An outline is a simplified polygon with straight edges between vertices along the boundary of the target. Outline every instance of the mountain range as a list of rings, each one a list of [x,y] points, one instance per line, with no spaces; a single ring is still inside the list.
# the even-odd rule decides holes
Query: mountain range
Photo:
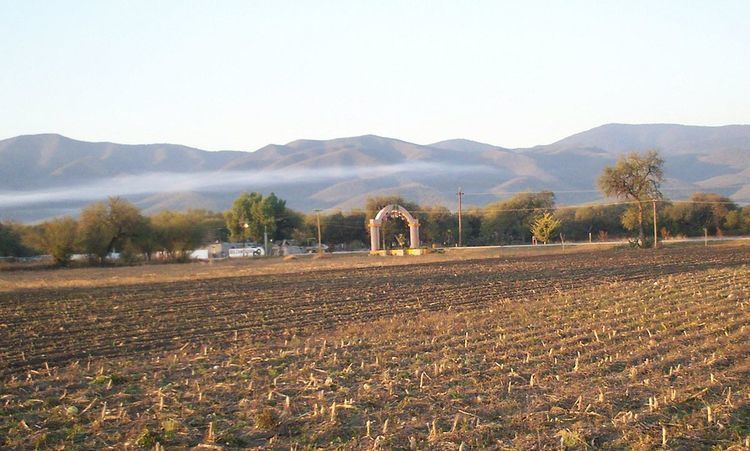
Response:
[[[233,198],[242,191],[276,192],[291,207],[306,212],[317,208],[346,210],[363,206],[368,196],[397,194],[422,204],[441,204],[453,209],[456,205],[456,191],[460,185],[466,193],[465,204],[482,205],[521,191],[554,190],[559,204],[585,203],[602,199],[595,182],[603,167],[611,164],[624,152],[658,149],[665,159],[665,194],[672,199],[686,198],[695,191],[710,191],[727,195],[739,203],[750,203],[750,125],[694,126],[671,124],[607,124],[549,144],[515,150],[459,138],[425,145],[372,135],[326,140],[297,140],[284,145],[269,145],[255,151],[209,151],[173,144],[128,145],[79,141],[55,134],[24,135],[0,141],[0,219],[34,221],[65,214],[76,214],[83,205],[113,195],[123,195],[148,213],[166,209],[203,208],[221,210],[228,208]]]

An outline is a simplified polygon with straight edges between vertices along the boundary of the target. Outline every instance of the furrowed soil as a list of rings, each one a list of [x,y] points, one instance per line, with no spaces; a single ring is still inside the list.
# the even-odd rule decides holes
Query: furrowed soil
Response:
[[[658,251],[610,250],[472,259],[440,258],[398,260],[403,263],[372,266],[355,259],[337,263],[309,261],[255,274],[170,277],[168,282],[130,280],[124,284],[88,282],[81,271],[74,286],[56,282],[53,288],[12,288],[0,293],[0,446],[6,448],[191,448],[385,448],[420,449],[675,448],[748,448],[750,435],[750,246],[664,248]],[[54,272],[38,271],[38,279]]]

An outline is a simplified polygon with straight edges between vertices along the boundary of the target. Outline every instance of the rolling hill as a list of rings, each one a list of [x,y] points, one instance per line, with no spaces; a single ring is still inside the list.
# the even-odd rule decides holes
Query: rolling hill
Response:
[[[608,124],[548,144],[524,149],[510,149],[460,138],[426,145],[372,135],[328,140],[297,140],[284,145],[268,145],[254,152],[232,151],[211,152],[173,144],[128,145],[79,141],[54,134],[20,136],[0,141],[0,218],[33,221],[63,214],[75,214],[82,205],[109,195],[123,195],[148,212],[169,209],[201,208],[224,209],[241,190],[274,191],[293,207],[307,212],[315,208],[344,209],[361,207],[369,195],[400,194],[419,203],[455,206],[456,187],[463,186],[467,204],[482,205],[517,191],[549,189],[556,192],[559,203],[567,204],[593,201],[600,198],[594,183],[603,166],[613,163],[622,152],[660,149],[666,161],[666,194],[672,198],[683,198],[700,189],[729,195],[742,204],[750,201],[750,125],[735,125],[712,127],[659,124],[636,125]]]

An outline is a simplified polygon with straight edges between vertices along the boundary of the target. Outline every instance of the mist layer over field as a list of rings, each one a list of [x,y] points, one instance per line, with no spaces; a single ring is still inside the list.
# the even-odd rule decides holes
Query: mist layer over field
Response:
[[[319,169],[268,169],[252,171],[215,171],[192,173],[155,172],[138,175],[125,175],[58,189],[53,188],[29,191],[10,191],[0,192],[0,207],[15,207],[49,202],[70,201],[87,201],[100,199],[110,196],[125,196],[154,193],[196,191],[211,192],[209,191],[268,189],[278,186],[286,186],[314,182],[328,182],[356,177],[363,180],[405,173],[455,174],[464,173],[493,172],[492,168],[473,165],[458,166],[426,162],[414,162],[391,165],[383,165],[366,168],[362,167],[335,167]]]

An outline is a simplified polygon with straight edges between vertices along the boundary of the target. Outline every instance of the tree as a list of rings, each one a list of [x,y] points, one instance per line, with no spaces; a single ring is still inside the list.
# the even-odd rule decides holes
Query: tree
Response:
[[[598,181],[599,188],[606,195],[630,200],[636,202],[638,226],[638,243],[641,247],[644,243],[644,214],[645,204],[650,201],[663,198],[659,188],[663,180],[663,167],[664,161],[657,151],[649,151],[643,154],[633,153],[620,157],[614,166],[605,167]]]
[[[248,239],[250,234],[248,228],[253,221],[254,207],[262,198],[261,194],[256,192],[250,193],[243,192],[233,201],[232,208],[224,213],[226,225],[230,232],[230,239],[234,241],[244,241]]]
[[[515,242],[525,242],[530,235],[531,222],[540,214],[547,212],[551,213],[554,207],[554,193],[547,191],[537,193],[520,193],[506,200],[491,204],[483,209],[482,232],[486,242],[496,244],[509,244]]]
[[[279,198],[273,193],[272,193],[264,199],[264,214],[267,215],[267,220],[269,224],[273,223],[276,225],[268,230],[273,230],[273,234],[269,232],[269,236],[275,240],[279,240],[291,237],[294,231],[304,223],[304,215],[298,212],[286,207],[286,201]]]
[[[736,229],[739,224],[739,215],[730,213],[739,212],[739,207],[727,197],[713,193],[704,193],[700,192],[693,194],[688,202],[676,202],[668,207],[665,213],[665,218],[674,232],[687,235],[702,235],[704,227],[710,233],[718,233],[723,228]]]
[[[359,243],[363,243],[367,241],[367,231],[362,226],[366,219],[364,211],[355,210],[347,213],[337,212],[325,215],[321,214],[320,218],[322,237],[322,241],[330,245],[342,244],[349,245],[354,242]],[[305,219],[305,226],[299,235],[304,235],[303,238],[311,238],[315,239],[317,235],[317,231],[316,214],[310,214]]]
[[[750,232],[750,206],[746,206],[743,208],[729,211],[724,220],[724,227],[729,231],[736,233],[746,233]]]
[[[448,208],[441,206],[436,206],[432,207],[422,207],[425,217],[423,222],[420,227],[421,242],[428,243],[451,245],[457,240],[458,226],[457,215],[453,214]]]
[[[226,225],[230,232],[232,240],[239,241],[252,240],[258,242],[262,242],[266,232],[271,239],[280,239],[289,237],[302,222],[302,216],[286,207],[286,201],[279,198],[273,193],[265,197],[261,193],[254,192],[250,193],[243,193],[234,201],[231,209],[224,214]]]
[[[112,236],[107,223],[107,207],[105,203],[99,202],[88,206],[82,210],[79,222],[79,238],[82,248],[85,252],[98,258],[102,263],[109,253],[110,245],[112,241]]]
[[[146,261],[151,261],[152,256],[159,247],[159,240],[158,233],[152,222],[151,218],[147,217],[142,217],[135,230],[133,237],[131,237],[128,244],[130,245],[140,252],[145,257]]]
[[[5,257],[9,256],[14,257],[24,256],[28,251],[23,244],[21,234],[18,230],[20,226],[12,223],[4,223],[0,222],[0,257]]]
[[[620,216],[620,222],[624,229],[630,232],[638,232],[642,226],[644,230],[653,227],[652,215],[645,215],[641,216],[641,212],[636,204],[634,205],[629,205],[624,210]]]
[[[31,236],[32,244],[46,252],[52,256],[56,264],[61,265],[67,265],[76,248],[77,230],[78,225],[75,220],[69,217],[64,217],[51,220],[42,224],[36,228],[36,233]]]
[[[209,210],[201,209],[189,209],[185,213],[193,219],[203,233],[202,241],[206,243],[215,242],[226,241],[228,237],[229,231],[226,226],[224,215],[220,213]]]
[[[533,220],[531,227],[531,231],[533,235],[537,240],[547,244],[551,238],[559,228],[562,222],[556,218],[551,213],[547,212]]]
[[[469,245],[480,245],[488,243],[483,238],[482,230],[483,228],[482,224],[484,217],[483,211],[478,207],[470,207],[462,214],[464,244]]]
[[[172,258],[185,258],[188,251],[193,250],[201,245],[207,234],[207,228],[202,224],[203,214],[199,211],[178,212],[170,211],[163,211],[151,217],[151,223],[156,237],[156,241],[161,248]]]
[[[135,235],[142,223],[142,217],[139,211],[133,204],[119,197],[111,197],[105,202],[98,202],[85,207],[81,213],[79,225],[79,230],[82,247],[87,253],[96,257],[100,263],[104,262],[107,256],[117,248],[122,248],[127,240]]]
[[[561,220],[562,224],[559,231],[567,238],[574,240],[588,240],[591,235],[592,238],[604,235],[621,235],[624,231],[620,219],[626,208],[626,205],[591,205],[575,208],[558,209],[555,213],[555,217]]]

